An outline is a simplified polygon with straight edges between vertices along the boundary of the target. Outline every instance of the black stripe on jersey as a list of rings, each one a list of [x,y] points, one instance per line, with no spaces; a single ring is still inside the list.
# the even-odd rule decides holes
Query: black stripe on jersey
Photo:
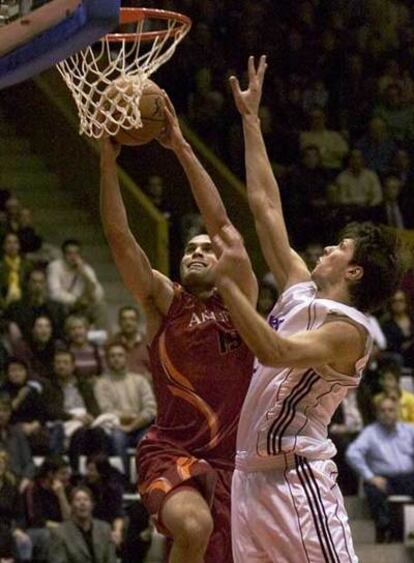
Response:
[[[284,434],[294,418],[296,413],[296,407],[299,403],[311,390],[314,384],[319,380],[319,375],[312,371],[312,377],[309,381],[306,387],[300,394],[296,396],[294,401],[291,405],[291,411],[284,423],[282,429],[278,432],[278,436],[274,433],[272,442],[274,453],[276,453],[275,449],[276,445],[276,438],[278,438],[278,451],[280,451],[282,447],[282,439]]]
[[[325,563],[332,563],[332,560],[328,557],[328,553],[322,537],[322,529],[318,520],[317,514],[304,479],[302,474],[300,462],[301,458],[295,455],[295,462],[297,474],[300,481],[302,485],[304,491],[311,511],[315,529],[316,531],[323,554]]]
[[[272,436],[278,429],[280,425],[278,421],[284,420],[289,413],[290,403],[294,400],[296,392],[300,392],[303,386],[306,386],[308,379],[312,372],[312,370],[310,369],[303,374],[301,379],[293,388],[290,395],[286,397],[283,401],[282,407],[277,418],[273,422],[269,429],[267,437],[267,450],[269,455],[272,455],[271,446],[272,440]]]
[[[328,549],[334,563],[341,563],[335,547],[329,527],[327,515],[325,509],[317,481],[307,459],[305,458],[300,458],[299,462],[313,498],[319,516],[319,520],[323,530],[324,536],[327,542]]]
[[[335,545],[329,528],[328,518],[325,509],[321,495],[319,486],[308,460],[305,457],[303,460],[304,465],[309,472],[311,479],[315,486],[319,501],[321,507],[323,512],[326,529],[328,534],[331,546],[339,563],[340,563],[339,557],[336,551]]]

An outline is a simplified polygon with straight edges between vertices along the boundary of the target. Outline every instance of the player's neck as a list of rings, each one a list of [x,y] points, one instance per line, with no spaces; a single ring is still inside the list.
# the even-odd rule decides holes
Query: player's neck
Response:
[[[216,288],[214,287],[197,286],[193,286],[187,289],[192,294],[200,299],[200,300],[205,301],[209,299],[216,292]]]
[[[349,306],[353,306],[350,296],[348,291],[341,286],[335,285],[331,285],[333,286],[329,286],[318,288],[317,298],[322,299],[327,299],[335,301],[343,304]]]

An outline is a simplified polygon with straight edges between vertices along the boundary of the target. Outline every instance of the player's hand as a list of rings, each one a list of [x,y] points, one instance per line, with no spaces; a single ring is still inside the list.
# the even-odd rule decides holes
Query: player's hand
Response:
[[[387,486],[387,479],[383,477],[379,476],[373,476],[369,481],[370,483],[379,489],[384,492],[386,492]]]
[[[108,161],[106,160],[116,161],[120,153],[121,149],[121,145],[115,142],[113,137],[108,136],[104,136],[99,140],[99,144],[101,153],[101,157],[102,161]]]
[[[185,144],[185,140],[179,124],[175,109],[169,97],[165,91],[163,91],[165,100],[164,113],[166,125],[159,136],[157,137],[157,141],[164,147],[171,150],[175,150],[184,144]]]
[[[250,274],[252,269],[251,263],[244,246],[243,240],[241,236],[234,226],[229,225],[222,228],[218,234],[213,237],[213,244],[215,252],[219,259],[214,269],[215,281],[219,288],[221,282],[225,280],[229,279],[236,283],[242,276]]]
[[[238,78],[232,75],[229,79],[237,109],[243,116],[252,115],[257,116],[260,104],[262,93],[262,89],[265,73],[267,68],[266,55],[261,55],[257,68],[256,69],[254,57],[250,56],[248,60],[248,76],[249,82],[247,90],[241,90]]]

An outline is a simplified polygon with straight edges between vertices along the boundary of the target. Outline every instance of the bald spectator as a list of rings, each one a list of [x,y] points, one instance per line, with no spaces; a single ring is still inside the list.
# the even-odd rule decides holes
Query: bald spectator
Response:
[[[386,498],[390,495],[405,495],[414,496],[414,425],[398,422],[399,410],[397,401],[385,396],[377,405],[377,422],[366,426],[358,437],[349,447],[346,454],[347,461],[350,465],[364,481],[364,487],[371,513],[376,525],[377,541],[382,543],[395,540],[395,532],[393,528],[389,505]]]
[[[92,267],[86,262],[81,253],[81,243],[75,239],[67,239],[62,245],[63,258],[55,260],[49,264],[47,271],[48,284],[50,297],[65,306],[68,312],[84,313],[98,328],[106,328],[106,308],[104,300],[104,291]]]
[[[302,131],[300,135],[300,142],[302,149],[310,145],[318,146],[321,156],[322,166],[329,170],[337,170],[341,169],[343,160],[349,150],[348,144],[345,138],[339,132],[332,130],[326,129],[326,118],[325,113],[321,110],[315,110],[309,113],[310,126],[308,131]]]

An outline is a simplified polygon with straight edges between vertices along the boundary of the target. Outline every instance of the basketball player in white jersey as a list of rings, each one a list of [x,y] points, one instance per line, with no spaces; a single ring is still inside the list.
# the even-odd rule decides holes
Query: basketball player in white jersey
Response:
[[[337,467],[331,459],[335,454],[335,447],[327,436],[327,427],[334,412],[349,390],[357,386],[371,350],[368,321],[364,313],[379,307],[397,288],[400,275],[398,243],[395,235],[369,224],[348,226],[336,245],[327,246],[311,274],[302,259],[290,247],[281,205],[279,190],[267,156],[258,117],[266,60],[262,57],[256,71],[253,58],[249,59],[249,87],[242,92],[236,78],[232,77],[231,82],[236,105],[243,118],[248,197],[263,252],[280,291],[280,296],[266,321],[259,316],[237,286],[237,277],[250,267],[240,236],[232,227],[223,228],[214,241],[221,255],[216,270],[216,282],[239,332],[256,356],[252,381],[241,414],[238,433],[236,464],[232,488],[232,526],[234,559],[236,563],[357,563],[342,496],[336,484]]]

